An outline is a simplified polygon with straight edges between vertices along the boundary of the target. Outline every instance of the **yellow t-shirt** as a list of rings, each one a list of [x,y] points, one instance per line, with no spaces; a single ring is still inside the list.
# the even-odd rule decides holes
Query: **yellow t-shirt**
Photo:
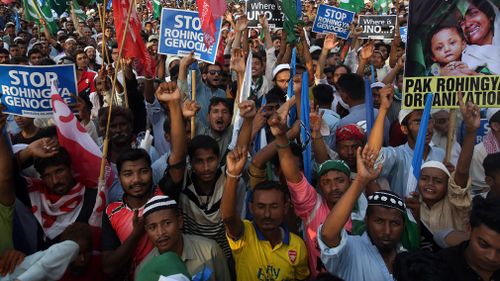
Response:
[[[262,234],[252,222],[245,220],[243,236],[237,241],[233,240],[228,236],[229,245],[235,258],[237,279],[240,281],[251,280],[281,281],[290,280],[306,280],[310,274],[308,265],[307,254],[307,250],[304,241],[298,236],[285,230],[283,241],[271,249],[271,243],[265,239]]]

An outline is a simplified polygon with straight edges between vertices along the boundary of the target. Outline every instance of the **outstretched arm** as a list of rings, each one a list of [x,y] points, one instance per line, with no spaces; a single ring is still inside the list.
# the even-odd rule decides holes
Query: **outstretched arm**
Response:
[[[4,132],[6,125],[7,120],[7,116],[2,113],[0,107],[0,131],[2,135],[0,138],[0,171],[2,171],[0,174],[0,204],[7,206],[12,206],[15,201],[14,180],[13,171],[14,173],[13,164],[12,151],[11,151],[8,139],[8,134]]]
[[[378,155],[371,150],[368,146],[365,146],[362,153],[359,147],[357,151],[357,169],[358,173],[356,178],[328,215],[322,227],[321,231],[320,238],[328,247],[333,248],[339,246],[341,239],[341,231],[349,218],[353,208],[365,185],[370,181],[378,177],[381,167],[376,170],[373,167]]]

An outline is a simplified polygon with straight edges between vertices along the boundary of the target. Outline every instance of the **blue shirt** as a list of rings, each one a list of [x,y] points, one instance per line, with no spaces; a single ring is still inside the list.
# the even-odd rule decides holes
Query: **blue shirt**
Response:
[[[318,229],[318,243],[321,253],[320,257],[327,270],[331,273],[341,278],[346,281],[392,281],[394,280],[376,246],[372,244],[370,238],[366,232],[361,236],[354,236],[348,235],[346,231],[342,228],[341,235],[341,240],[339,246],[330,249],[321,239],[321,231],[323,224]]]
[[[198,67],[196,67],[196,102],[200,105],[201,109],[196,115],[196,119],[200,121],[203,126],[209,126],[208,119],[208,114],[209,104],[212,97],[217,97],[226,98],[226,93],[223,89],[218,88],[214,91],[203,82],[200,71]],[[181,90],[187,95],[189,99],[192,99],[191,94],[191,73],[190,70],[187,77],[187,81],[178,79],[178,85]]]
[[[360,104],[355,106],[354,106],[349,109],[349,114],[341,119],[339,123],[339,127],[342,127],[346,125],[352,124],[356,124],[361,121],[366,121],[366,111],[365,104]],[[384,143],[387,144],[389,139],[389,135],[390,125],[388,120],[386,116],[384,123]],[[374,117],[375,119],[378,114],[378,110],[374,108]]]
[[[329,130],[328,134],[323,130],[323,126],[322,125],[321,131],[321,135],[322,135],[325,142],[329,147],[335,147],[335,141],[336,131],[339,125],[340,120],[340,116],[335,112],[329,109],[320,108],[318,112],[324,112],[323,115],[322,119],[324,123],[325,123]]]
[[[170,144],[166,140],[164,136],[164,132],[163,125],[166,119],[167,113],[164,107],[163,108],[156,98],[155,98],[153,103],[149,103],[145,101],[147,117],[152,127],[154,137],[153,142],[154,147],[156,148],[160,155],[164,155],[166,153],[170,154]]]
[[[397,147],[385,147],[381,149],[381,154],[384,160],[381,174],[380,176],[389,179],[391,190],[403,198],[407,195],[406,189],[411,168],[414,150],[409,147],[408,143],[406,143]],[[443,161],[445,155],[445,151],[439,147],[431,146],[428,155],[424,162],[433,160],[441,162]]]

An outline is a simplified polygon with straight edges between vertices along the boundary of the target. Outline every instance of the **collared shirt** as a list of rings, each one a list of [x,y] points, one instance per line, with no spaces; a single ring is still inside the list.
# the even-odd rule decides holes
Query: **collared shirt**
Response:
[[[236,274],[239,281],[270,280],[280,281],[289,280],[306,280],[310,275],[307,259],[307,251],[304,242],[301,238],[285,229],[283,229],[283,238],[280,243],[272,247],[269,241],[265,239],[263,235],[255,224],[247,220],[244,220],[244,231],[242,237],[238,240],[234,240],[227,235],[227,238],[235,259],[236,267]]]
[[[372,244],[371,240],[366,232],[361,236],[351,236],[343,229],[341,232],[341,240],[339,246],[330,249],[321,239],[321,229],[323,225],[318,228],[318,242],[321,252],[321,259],[329,272],[347,281],[393,281],[394,279],[388,269],[381,255],[376,246]]]
[[[485,172],[483,166],[483,162],[488,154],[485,147],[483,142],[482,142],[474,146],[473,156],[470,168],[470,173],[472,180],[472,193],[482,192],[489,187],[485,181]]]
[[[461,281],[496,281],[500,280],[500,270],[495,271],[492,276],[489,280],[484,280],[470,267],[465,258],[465,251],[469,244],[469,241],[465,241],[459,245],[442,250],[437,254],[447,266],[447,270],[446,271],[449,278],[448,280]]]
[[[469,220],[469,214],[471,207],[472,198],[470,192],[470,179],[468,182],[466,187],[464,188],[456,184],[454,178],[455,172],[453,172],[448,180],[448,187],[446,196],[441,200],[430,207],[425,204],[421,198],[420,201],[420,219],[428,228],[433,233],[443,230],[450,229],[465,231]]]
[[[134,211],[126,203],[124,198],[122,201],[109,204],[106,209],[102,219],[102,251],[114,251],[130,236],[133,230],[133,223]],[[137,266],[148,254],[153,249],[153,245],[145,233],[138,242],[133,254],[130,269],[130,273],[133,273]],[[144,209],[143,205],[138,211],[138,215],[141,216]]]
[[[226,92],[219,88],[213,91],[212,89],[203,82],[199,68],[196,68],[196,75],[195,73],[196,81],[196,102],[201,106],[199,113],[195,116],[204,126],[209,126],[208,119],[207,121],[208,116],[209,108],[210,101],[212,97],[217,97],[226,98]],[[177,82],[180,89],[187,95],[189,99],[192,99],[191,94],[191,72],[189,71],[188,75],[187,80],[183,80],[179,79]]]
[[[230,280],[230,275],[226,259],[221,249],[215,241],[196,235],[192,235],[182,234],[183,244],[183,251],[181,257],[180,257],[186,266],[189,274],[193,276],[202,271],[207,266],[212,272],[212,274],[208,280],[216,281],[221,280],[221,281]],[[137,278],[137,274],[151,258],[155,257],[160,255],[158,248],[155,247],[141,263],[136,270],[136,280]]]
[[[384,160],[382,170],[381,177],[386,177],[389,181],[391,190],[399,195],[403,197],[407,195],[406,189],[411,168],[414,150],[409,147],[408,143],[406,143],[397,147],[385,147],[381,149],[381,154]],[[431,145],[429,149],[428,155],[424,162],[433,160],[442,162],[446,153],[442,149]]]
[[[364,103],[354,106],[349,109],[349,113],[346,117],[341,118],[338,126],[341,127],[351,124],[356,124],[361,121],[366,121],[366,107]],[[389,133],[390,125],[388,120],[386,116],[384,123],[384,142],[387,143],[389,138]],[[377,109],[373,109],[374,113],[374,117],[375,119],[378,114],[378,110]]]

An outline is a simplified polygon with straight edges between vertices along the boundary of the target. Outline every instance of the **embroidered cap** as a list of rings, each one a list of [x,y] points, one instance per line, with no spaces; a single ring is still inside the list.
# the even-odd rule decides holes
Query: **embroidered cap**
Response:
[[[376,192],[368,197],[368,206],[382,206],[384,207],[396,209],[400,211],[404,214],[406,213],[406,207],[404,202],[396,193],[389,191],[385,190],[381,190]]]

